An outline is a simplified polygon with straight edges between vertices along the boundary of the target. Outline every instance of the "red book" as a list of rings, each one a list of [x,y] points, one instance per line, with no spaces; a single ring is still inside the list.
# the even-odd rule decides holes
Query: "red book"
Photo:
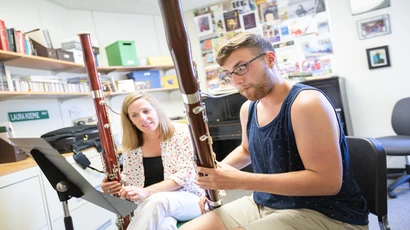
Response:
[[[21,31],[16,31],[17,48],[17,52],[20,53],[24,54],[26,53],[25,44],[24,33]]]
[[[5,22],[2,20],[0,20],[0,50],[10,51],[8,42],[6,29]]]

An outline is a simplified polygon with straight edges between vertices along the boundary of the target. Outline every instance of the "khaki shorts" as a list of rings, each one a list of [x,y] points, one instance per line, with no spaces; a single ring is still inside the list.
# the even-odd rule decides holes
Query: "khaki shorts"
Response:
[[[316,211],[309,209],[281,209],[277,210],[255,204],[252,196],[246,196],[223,206],[213,211],[217,213],[224,223],[226,229],[231,229],[237,227],[241,227],[247,230],[262,230],[266,229],[273,230],[294,230],[298,229],[307,230],[317,230],[321,229],[338,230],[346,229],[351,230],[367,230],[369,226],[353,225],[332,219]]]

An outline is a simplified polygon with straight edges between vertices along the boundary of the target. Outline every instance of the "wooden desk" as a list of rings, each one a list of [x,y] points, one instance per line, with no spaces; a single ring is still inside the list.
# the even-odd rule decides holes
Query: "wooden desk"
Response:
[[[33,158],[29,157],[27,159],[16,162],[8,163],[1,163],[0,166],[0,177],[3,176],[17,172],[21,171],[22,170],[37,166],[37,164],[34,160]],[[62,156],[67,157],[72,155],[74,153],[65,153],[67,154],[62,154]],[[87,151],[88,149],[84,150]]]

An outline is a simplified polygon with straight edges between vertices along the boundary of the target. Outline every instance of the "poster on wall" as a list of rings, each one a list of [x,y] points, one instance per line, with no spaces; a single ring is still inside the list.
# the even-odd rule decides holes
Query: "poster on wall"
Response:
[[[314,14],[316,13],[315,0],[289,0],[288,5],[288,19],[293,19],[302,17]]]
[[[277,4],[276,1],[268,2],[259,5],[260,9],[261,21],[265,22],[269,22],[280,19],[279,16]]]
[[[224,16],[225,28],[227,32],[237,30],[241,28],[239,16],[239,14],[238,10],[231,10],[233,11],[226,12],[222,15]]]
[[[199,36],[203,36],[206,35],[211,34],[215,31],[213,31],[213,26],[211,14],[206,14],[202,15],[195,17],[198,33]]]
[[[255,12],[250,12],[252,13],[243,14],[241,18],[242,20],[243,29],[245,30],[249,30],[253,29],[257,27],[257,22],[255,14]]]

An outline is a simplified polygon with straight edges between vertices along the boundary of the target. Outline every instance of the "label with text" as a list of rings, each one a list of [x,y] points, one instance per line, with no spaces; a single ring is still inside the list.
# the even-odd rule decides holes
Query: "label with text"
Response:
[[[43,110],[39,111],[31,111],[13,112],[9,112],[8,114],[10,122],[17,122],[28,121],[44,119],[49,119],[49,114],[47,110]]]

